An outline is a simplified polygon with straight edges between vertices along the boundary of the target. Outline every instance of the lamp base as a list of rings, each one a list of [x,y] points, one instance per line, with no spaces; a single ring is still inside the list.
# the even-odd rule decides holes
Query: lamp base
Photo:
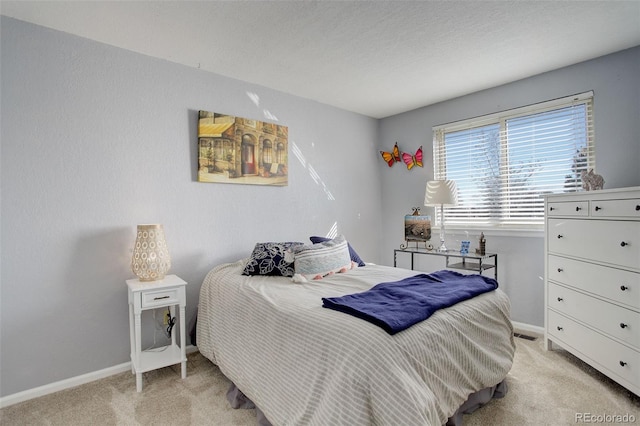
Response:
[[[448,250],[445,245],[445,230],[444,219],[443,206],[441,203],[440,208],[440,218],[441,222],[440,227],[440,245],[437,249],[437,252],[447,252]]]

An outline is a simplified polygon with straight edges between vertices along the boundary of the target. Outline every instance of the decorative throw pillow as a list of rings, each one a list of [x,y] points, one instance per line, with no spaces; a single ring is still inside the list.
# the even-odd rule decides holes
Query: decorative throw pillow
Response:
[[[365,263],[360,257],[350,244],[350,243],[347,242],[349,252],[351,260],[355,262],[356,262],[359,267],[365,266]],[[324,242],[330,240],[330,238],[315,236],[311,236],[310,241],[315,244],[318,243]]]
[[[352,262],[349,253],[347,242],[343,236],[339,236],[334,239],[311,245],[298,246],[293,248],[295,260],[294,265],[295,270],[294,281],[299,282],[308,279],[320,279],[327,275],[338,272],[344,272],[352,268]]]
[[[265,243],[257,243],[249,259],[246,264],[242,274],[245,275],[260,275],[283,276],[290,277],[294,275],[294,267],[293,263],[285,259],[285,255],[289,249],[298,246],[303,246],[304,244],[300,242],[267,242]]]

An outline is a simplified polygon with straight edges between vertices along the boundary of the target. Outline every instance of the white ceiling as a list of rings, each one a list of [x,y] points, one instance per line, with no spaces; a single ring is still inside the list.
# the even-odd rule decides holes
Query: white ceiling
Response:
[[[640,0],[626,1],[284,1],[4,1],[0,1],[0,12],[7,16],[63,31],[133,51],[268,87],[376,118],[381,118],[513,81],[635,46],[640,45]]]

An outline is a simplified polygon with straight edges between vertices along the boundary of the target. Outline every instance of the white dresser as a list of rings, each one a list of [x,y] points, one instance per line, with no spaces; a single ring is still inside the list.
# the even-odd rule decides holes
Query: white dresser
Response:
[[[552,349],[552,342],[567,350],[636,394],[640,396],[640,187],[551,195],[545,197],[545,349]]]

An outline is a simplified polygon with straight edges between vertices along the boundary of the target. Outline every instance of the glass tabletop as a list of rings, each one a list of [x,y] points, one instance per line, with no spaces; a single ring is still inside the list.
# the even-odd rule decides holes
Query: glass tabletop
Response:
[[[493,257],[497,254],[493,253],[486,253],[483,255],[472,252],[471,251],[463,255],[459,250],[455,250],[439,251],[437,249],[415,248],[406,248],[404,249],[394,249],[395,252],[399,252],[416,253],[433,255],[440,256],[447,256],[462,257],[472,259],[483,259],[489,257]]]

